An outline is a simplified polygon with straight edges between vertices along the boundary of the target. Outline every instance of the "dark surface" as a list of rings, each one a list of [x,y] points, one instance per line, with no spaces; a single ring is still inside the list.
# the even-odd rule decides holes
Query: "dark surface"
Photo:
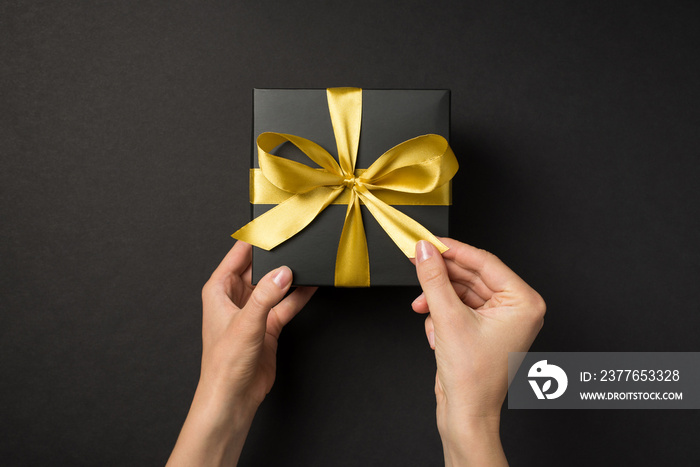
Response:
[[[699,229],[700,110],[698,5],[693,1],[541,2],[408,2],[399,7],[376,2],[248,2],[54,2],[0,2],[0,372],[0,463],[4,465],[160,465],[165,462],[186,414],[197,380],[200,355],[200,288],[233,242],[228,235],[246,222],[252,88],[354,86],[369,88],[444,88],[452,90],[452,145],[463,167],[454,182],[453,236],[494,252],[546,297],[549,312],[535,351],[698,351],[700,262]],[[422,319],[408,308],[418,288],[355,290],[323,289],[281,335],[278,380],[254,422],[241,465],[440,465],[442,449],[434,422],[434,361],[425,339]],[[502,439],[512,466],[698,465],[699,413],[690,411],[503,411]]]
[[[395,146],[415,137],[427,134],[438,134],[449,140],[450,118],[450,92],[446,90],[370,90],[362,91],[362,121],[355,169],[367,169],[382,154]],[[270,251],[255,248],[253,252],[252,280],[255,284],[269,271],[283,265],[289,266],[294,274],[294,285],[334,286],[336,256],[348,205],[330,205],[303,231]],[[328,107],[327,93],[325,89],[292,90],[288,89],[255,89],[253,109],[252,167],[259,168],[256,139],[261,133],[270,132],[296,135],[309,139],[324,148],[338,161],[337,149]],[[418,286],[415,268],[363,205],[361,209],[369,256],[370,279],[372,286]],[[393,206],[398,210],[411,217],[437,236],[449,236],[449,206]],[[289,142],[274,151],[278,155],[314,167],[318,166]],[[255,204],[251,214],[256,218],[271,209],[274,205]]]

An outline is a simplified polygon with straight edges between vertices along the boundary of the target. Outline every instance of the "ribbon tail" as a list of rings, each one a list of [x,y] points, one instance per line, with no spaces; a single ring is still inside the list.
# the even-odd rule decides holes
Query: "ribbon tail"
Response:
[[[335,269],[335,287],[370,287],[369,255],[364,227],[362,219],[359,198],[353,191],[351,201],[348,206],[337,253]]]
[[[357,190],[358,194],[373,216],[401,250],[409,258],[415,258],[415,246],[418,241],[422,240],[426,240],[433,244],[442,253],[450,249],[441,242],[427,229],[415,220],[380,200],[364,187]]]
[[[232,237],[266,250],[270,250],[297,234],[313,221],[319,213],[335,200],[345,188],[341,187],[319,187],[308,192],[295,195],[250,222],[234,233]]]

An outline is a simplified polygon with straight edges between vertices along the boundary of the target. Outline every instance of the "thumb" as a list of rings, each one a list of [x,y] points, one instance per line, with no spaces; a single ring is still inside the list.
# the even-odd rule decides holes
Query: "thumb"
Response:
[[[429,242],[422,240],[416,243],[416,266],[418,279],[425,295],[431,315],[432,315],[437,323],[442,320],[439,318],[452,310],[462,310],[465,306],[455,291],[451,283],[444,260],[435,246]]]
[[[257,284],[250,297],[242,310],[243,318],[258,332],[264,333],[266,327],[267,317],[271,309],[281,301],[291,286],[292,278],[292,271],[286,266],[281,266],[265,275]]]

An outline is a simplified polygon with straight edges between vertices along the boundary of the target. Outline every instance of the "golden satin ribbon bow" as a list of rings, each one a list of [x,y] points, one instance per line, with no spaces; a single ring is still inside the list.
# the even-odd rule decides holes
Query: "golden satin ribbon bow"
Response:
[[[355,170],[362,115],[362,90],[358,88],[328,88],[327,98],[340,164],[323,148],[310,140],[292,135],[269,132],[260,134],[257,139],[258,157],[261,172],[271,184],[288,193],[290,197],[235,232],[232,236],[266,250],[270,250],[300,232],[322,211],[347,190],[350,194],[345,219],[337,253],[335,271],[335,285],[342,287],[368,287],[370,283],[369,256],[360,207],[360,200],[408,258],[415,257],[415,244],[420,240],[429,240],[441,253],[449,249],[419,223],[375,196],[372,190],[388,190],[412,200],[409,204],[417,204],[414,199],[417,194],[427,194],[439,189],[453,177],[458,168],[457,160],[444,137],[435,134],[419,136],[404,142],[385,152],[366,171]],[[323,169],[318,169],[271,154],[273,149],[286,142],[292,143]]]

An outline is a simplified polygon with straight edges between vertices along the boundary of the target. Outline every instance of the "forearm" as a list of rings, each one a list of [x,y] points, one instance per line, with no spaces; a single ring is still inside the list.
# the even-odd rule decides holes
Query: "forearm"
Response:
[[[171,467],[180,466],[235,466],[239,458],[255,413],[255,408],[218,397],[206,388],[198,387],[189,412],[167,465]]]
[[[499,429],[499,417],[489,418],[463,419],[458,422],[452,422],[441,426],[439,431],[442,439],[445,462],[446,467],[499,467],[508,465],[500,440]]]

